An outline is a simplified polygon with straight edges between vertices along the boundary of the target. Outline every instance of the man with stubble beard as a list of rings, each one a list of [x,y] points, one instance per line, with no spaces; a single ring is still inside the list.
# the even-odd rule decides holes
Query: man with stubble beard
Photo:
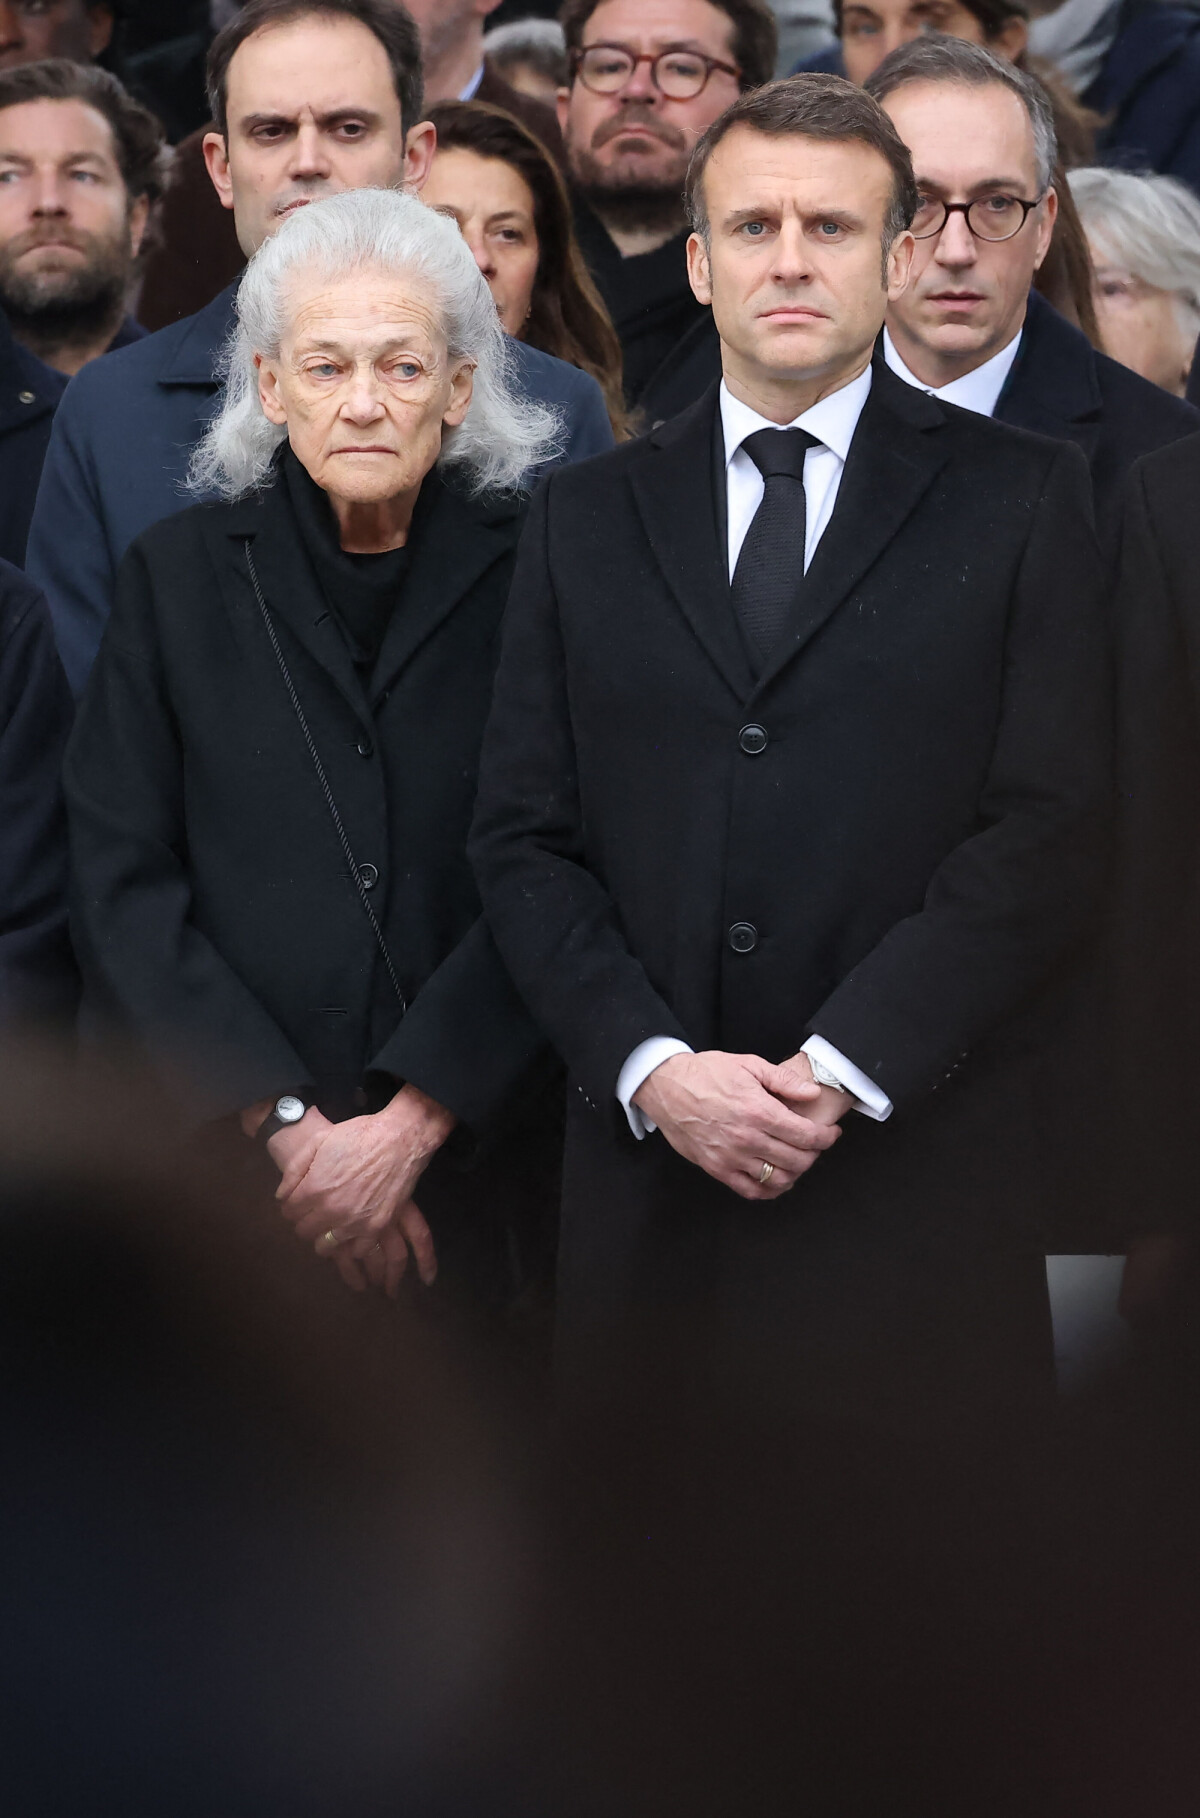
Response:
[[[611,314],[622,344],[627,398],[651,420],[693,400],[672,383],[669,406],[658,408],[658,376],[666,360],[674,370],[695,341],[716,343],[710,311],[696,301],[687,278],[684,183],[691,153],[699,137],[740,95],[772,78],[777,39],[774,15],[765,0],[567,0],[560,13],[570,61],[571,86],[559,96],[559,114],[576,205],[577,231],[586,262]],[[699,389],[710,381],[705,361]]]

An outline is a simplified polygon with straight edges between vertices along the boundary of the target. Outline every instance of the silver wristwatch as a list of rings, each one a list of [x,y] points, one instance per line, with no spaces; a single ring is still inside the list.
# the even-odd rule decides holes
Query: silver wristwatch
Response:
[[[271,1111],[261,1125],[257,1134],[260,1141],[267,1142],[273,1135],[298,1123],[305,1115],[309,1107],[304,1100],[294,1094],[286,1094],[277,1099]]]

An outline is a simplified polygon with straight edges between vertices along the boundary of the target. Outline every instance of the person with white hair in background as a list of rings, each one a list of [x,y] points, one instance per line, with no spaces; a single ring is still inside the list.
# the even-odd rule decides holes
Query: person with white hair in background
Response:
[[[1185,396],[1200,324],[1200,202],[1182,182],[1170,177],[1088,167],[1070,173],[1069,180],[1088,239],[1094,270],[1094,299],[1098,322],[1108,355],[1174,395]]]
[[[191,1126],[224,1119],[265,1144],[281,1175],[277,1199],[298,1232],[358,1287],[368,1279],[395,1292],[410,1250],[426,1283],[447,1255],[461,1261],[460,1285],[504,1296],[506,1159],[527,1180],[529,1129],[513,1111],[542,1048],[484,928],[465,849],[498,638],[523,513],[521,481],[553,446],[553,413],[519,396],[492,296],[455,224],[401,192],[360,189],[298,209],[257,252],[241,285],[224,399],[192,462],[197,504],[139,536],[124,559],[108,631],[83,700],[65,768],[73,853],[73,932],[94,1022],[130,1042],[178,1086]],[[438,1154],[457,1127],[456,1152],[480,1139],[492,1147],[474,1181]]]

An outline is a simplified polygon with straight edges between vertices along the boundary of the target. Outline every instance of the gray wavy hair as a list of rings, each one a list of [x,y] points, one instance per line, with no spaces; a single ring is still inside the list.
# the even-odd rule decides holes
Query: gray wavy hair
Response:
[[[1108,259],[1152,287],[1172,293],[1183,332],[1192,336],[1200,335],[1200,203],[1184,183],[1167,176],[1092,167],[1070,171],[1068,181],[1097,265]]]
[[[217,414],[195,450],[189,467],[188,488],[196,496],[234,499],[264,485],[287,430],[268,421],[260,406],[255,355],[276,359],[289,318],[289,284],[298,271],[329,278],[367,269],[411,276],[430,287],[440,306],[442,327],[451,359],[469,358],[475,366],[472,400],[463,424],[444,431],[439,466],[463,473],[472,492],[519,487],[533,469],[559,450],[563,425],[555,412],[522,396],[516,381],[514,364],[492,295],[455,223],[400,191],[367,189],[342,193],[299,208],[254,255],[238,288],[236,325],[222,356],[223,397]]]

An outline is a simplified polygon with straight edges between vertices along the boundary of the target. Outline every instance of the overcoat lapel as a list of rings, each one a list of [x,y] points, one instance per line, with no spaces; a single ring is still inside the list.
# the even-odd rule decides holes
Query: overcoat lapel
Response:
[[[731,601],[726,556],[719,544],[713,474],[718,388],[714,385],[696,404],[652,433],[645,459],[631,472],[631,483],[645,531],[661,571],[698,640],[739,701],[749,697],[754,681]]]
[[[246,540],[251,543],[253,566],[273,621],[286,625],[314,661],[326,672],[364,725],[370,725],[366,701],[345,637],[329,609],[307,557],[282,479],[277,478],[268,488],[240,503],[226,529],[235,573],[242,578],[248,611],[257,619],[260,615],[244,550]],[[293,676],[302,701],[305,700],[301,677]]]
[[[852,441],[831,520],[819,542],[789,625],[765,664],[756,686],[763,688],[806,647],[881,556],[921,500],[945,460],[936,433],[945,420],[940,407],[925,394],[905,385],[876,362],[870,391]]]
[[[1067,323],[1035,292],[1031,291],[1020,348],[996,406],[995,420],[1062,440],[1070,440],[1080,447],[1091,465],[1097,447],[1103,403],[1093,352],[1082,336]]]
[[[489,495],[476,499],[469,498],[435,471],[425,482],[437,490],[414,547],[402,597],[388,624],[370,684],[372,704],[393,685],[399,673],[493,564],[511,550],[519,535],[522,505],[515,495]]]

